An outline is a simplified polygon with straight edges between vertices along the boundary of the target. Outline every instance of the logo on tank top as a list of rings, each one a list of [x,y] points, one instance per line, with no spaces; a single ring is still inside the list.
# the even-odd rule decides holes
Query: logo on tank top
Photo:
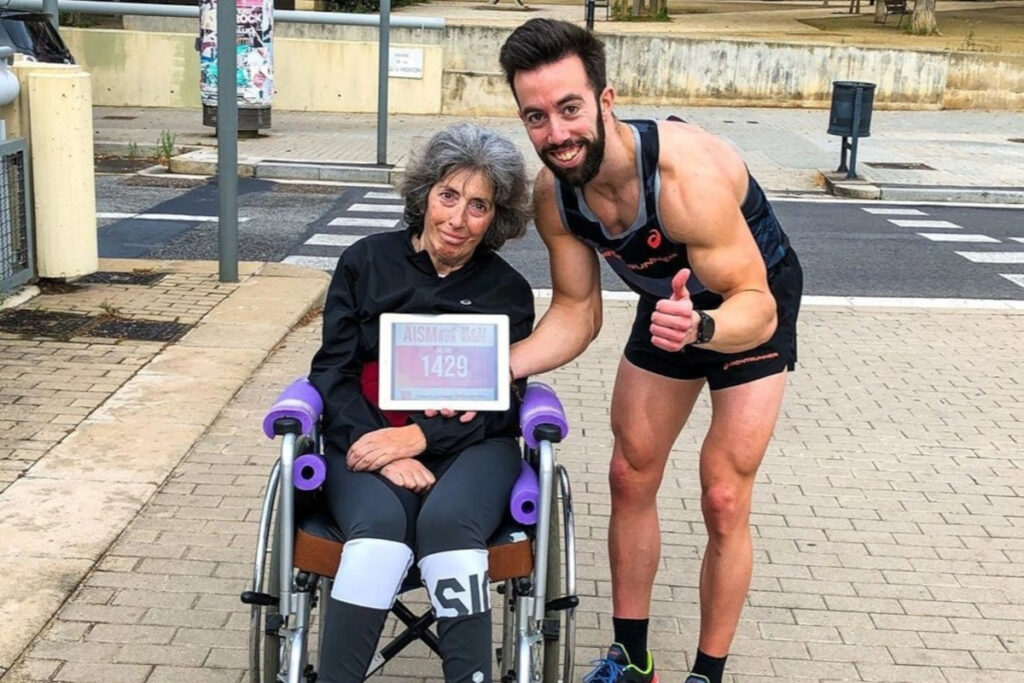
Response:
[[[661,245],[662,241],[662,237],[660,231],[656,229],[652,229],[648,235],[647,239],[647,243],[649,247],[653,250],[657,250]]]

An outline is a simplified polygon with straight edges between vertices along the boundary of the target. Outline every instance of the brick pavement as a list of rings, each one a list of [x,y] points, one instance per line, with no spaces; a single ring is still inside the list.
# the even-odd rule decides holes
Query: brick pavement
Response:
[[[0,515],[0,609],[6,625],[0,633],[0,675],[13,663],[121,533],[259,364],[326,289],[326,275],[278,264],[239,264],[239,283],[219,284],[216,263],[103,260],[100,268],[126,274],[140,269],[163,278],[157,283],[133,285],[83,284],[53,288],[3,315],[6,332],[0,337]],[[146,322],[176,334],[174,341],[134,341]],[[50,316],[48,325],[24,318],[37,311]],[[98,567],[120,566],[117,560],[104,559]]]
[[[753,517],[757,567],[730,665],[732,682],[793,681],[1019,681],[1024,673],[1024,416],[1024,365],[1017,342],[1023,318],[1019,312],[903,311],[814,307],[801,314],[801,370],[794,375],[773,445],[758,478]],[[276,448],[259,434],[259,419],[281,385],[304,372],[318,339],[316,323],[297,328],[245,385],[2,681],[243,681],[247,615],[236,598],[248,581],[260,492]],[[577,517],[580,594],[578,674],[609,638],[610,592],[604,536],[609,511],[605,466],[610,446],[607,403],[621,341],[629,326],[628,302],[606,302],[606,325],[600,339],[580,360],[548,377],[558,387],[572,424],[572,437],[557,452],[572,474]],[[665,681],[680,679],[696,639],[696,583],[703,540],[694,454],[707,421],[708,404],[699,402],[692,424],[676,445],[661,494],[664,546],[652,614],[652,640]],[[437,662],[415,647],[389,667],[384,681],[439,681]]]
[[[24,473],[163,349],[166,343],[85,335],[59,339],[0,332],[0,493]],[[169,321],[193,325],[238,286],[219,282],[214,272],[168,272],[160,281],[150,285],[105,284],[50,285],[39,295],[18,308],[22,311],[41,311],[115,317],[120,320]]]

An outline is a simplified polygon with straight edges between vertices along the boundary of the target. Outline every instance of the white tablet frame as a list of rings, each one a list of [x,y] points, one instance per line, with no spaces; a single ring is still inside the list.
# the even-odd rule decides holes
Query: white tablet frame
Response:
[[[506,411],[510,404],[509,355],[509,320],[507,315],[477,314],[415,314],[385,313],[380,316],[379,326],[379,389],[378,406],[385,410],[409,410],[414,411],[444,408],[463,411]],[[445,400],[435,398],[406,400],[393,397],[393,335],[396,323],[492,325],[496,327],[495,379],[497,383],[497,398],[492,400],[459,399]]]

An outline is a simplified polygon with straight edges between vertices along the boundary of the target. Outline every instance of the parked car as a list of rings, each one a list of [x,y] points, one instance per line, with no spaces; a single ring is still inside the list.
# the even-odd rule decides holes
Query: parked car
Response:
[[[50,22],[50,17],[47,13],[4,10],[0,10],[0,45],[12,47],[16,53],[20,53],[37,62],[76,64],[75,60],[58,32]]]

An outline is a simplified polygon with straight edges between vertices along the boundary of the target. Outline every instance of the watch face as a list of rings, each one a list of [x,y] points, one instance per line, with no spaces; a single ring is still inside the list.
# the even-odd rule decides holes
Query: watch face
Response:
[[[715,323],[713,318],[703,311],[699,311],[700,321],[698,328],[697,343],[706,343],[712,340],[715,330]]]

